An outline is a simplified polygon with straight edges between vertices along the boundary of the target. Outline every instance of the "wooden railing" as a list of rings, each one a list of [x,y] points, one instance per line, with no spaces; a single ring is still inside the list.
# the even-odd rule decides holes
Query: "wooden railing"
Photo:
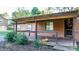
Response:
[[[50,41],[55,40],[57,44],[58,36],[58,32],[52,31],[37,31],[37,38],[39,39],[43,39],[48,38],[49,40]],[[31,36],[32,33],[35,33],[33,35],[35,36],[36,31],[31,31],[28,30],[24,31],[17,31],[19,32],[28,33],[28,36]]]
[[[37,31],[37,35],[39,36],[50,37],[57,37],[58,35],[58,33],[54,31]],[[31,33],[36,33],[36,31],[30,31],[28,30],[24,31],[26,30],[22,30],[17,32],[24,32],[22,33],[28,32],[30,36]]]
[[[47,39],[51,38],[52,41],[54,38],[57,45],[59,40],[58,37],[58,32],[52,31],[37,31],[37,35],[39,39],[42,38],[49,38]],[[19,32],[28,33],[29,36],[32,36],[29,34],[34,33],[35,34],[36,31],[31,31],[27,30],[25,31],[17,31]],[[73,46],[75,46],[75,39],[73,39]],[[64,39],[66,39],[65,37]],[[34,35],[34,36],[35,36],[36,35]]]

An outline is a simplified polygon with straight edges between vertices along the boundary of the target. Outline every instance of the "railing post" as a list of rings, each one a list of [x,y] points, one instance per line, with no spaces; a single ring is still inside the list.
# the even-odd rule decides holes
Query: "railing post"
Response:
[[[56,44],[58,44],[58,33],[56,31]]]
[[[29,37],[30,35],[30,29],[29,31]]]

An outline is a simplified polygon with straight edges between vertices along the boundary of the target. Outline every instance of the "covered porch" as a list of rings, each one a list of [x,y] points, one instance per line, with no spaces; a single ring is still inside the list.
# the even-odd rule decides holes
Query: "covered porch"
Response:
[[[40,40],[38,39],[43,40],[48,39],[48,42],[56,42],[56,44],[68,45],[73,46],[75,45],[74,32],[74,20],[76,16],[77,18],[77,11],[72,11],[74,12],[65,12],[52,14],[46,15],[37,16],[31,17],[22,18],[18,19],[14,22],[16,22],[15,28],[16,32],[22,32],[26,35],[28,35],[26,36],[30,39]],[[18,30],[17,27],[19,25],[23,25],[24,26],[26,24],[31,24],[32,26],[31,30]],[[26,25],[25,27],[27,27]]]

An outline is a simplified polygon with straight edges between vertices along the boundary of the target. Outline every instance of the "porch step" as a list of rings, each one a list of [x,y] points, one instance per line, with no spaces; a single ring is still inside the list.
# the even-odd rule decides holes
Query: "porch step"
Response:
[[[53,47],[55,49],[65,51],[74,51],[76,50],[72,47],[65,46],[59,45],[57,45]]]
[[[74,47],[72,46],[68,46],[60,44],[56,44],[55,42],[49,42],[45,45],[48,45],[53,46],[54,49],[61,51],[75,51]]]

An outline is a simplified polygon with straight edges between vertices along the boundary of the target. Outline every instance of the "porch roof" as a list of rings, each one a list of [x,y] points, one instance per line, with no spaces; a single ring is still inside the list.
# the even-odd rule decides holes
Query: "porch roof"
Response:
[[[77,17],[78,15],[78,11],[76,9],[75,11],[63,12],[50,14],[43,15],[37,16],[27,17],[15,19],[12,20],[16,21],[19,25],[20,22],[20,24],[29,23],[37,21],[40,21],[51,20],[64,19]]]

